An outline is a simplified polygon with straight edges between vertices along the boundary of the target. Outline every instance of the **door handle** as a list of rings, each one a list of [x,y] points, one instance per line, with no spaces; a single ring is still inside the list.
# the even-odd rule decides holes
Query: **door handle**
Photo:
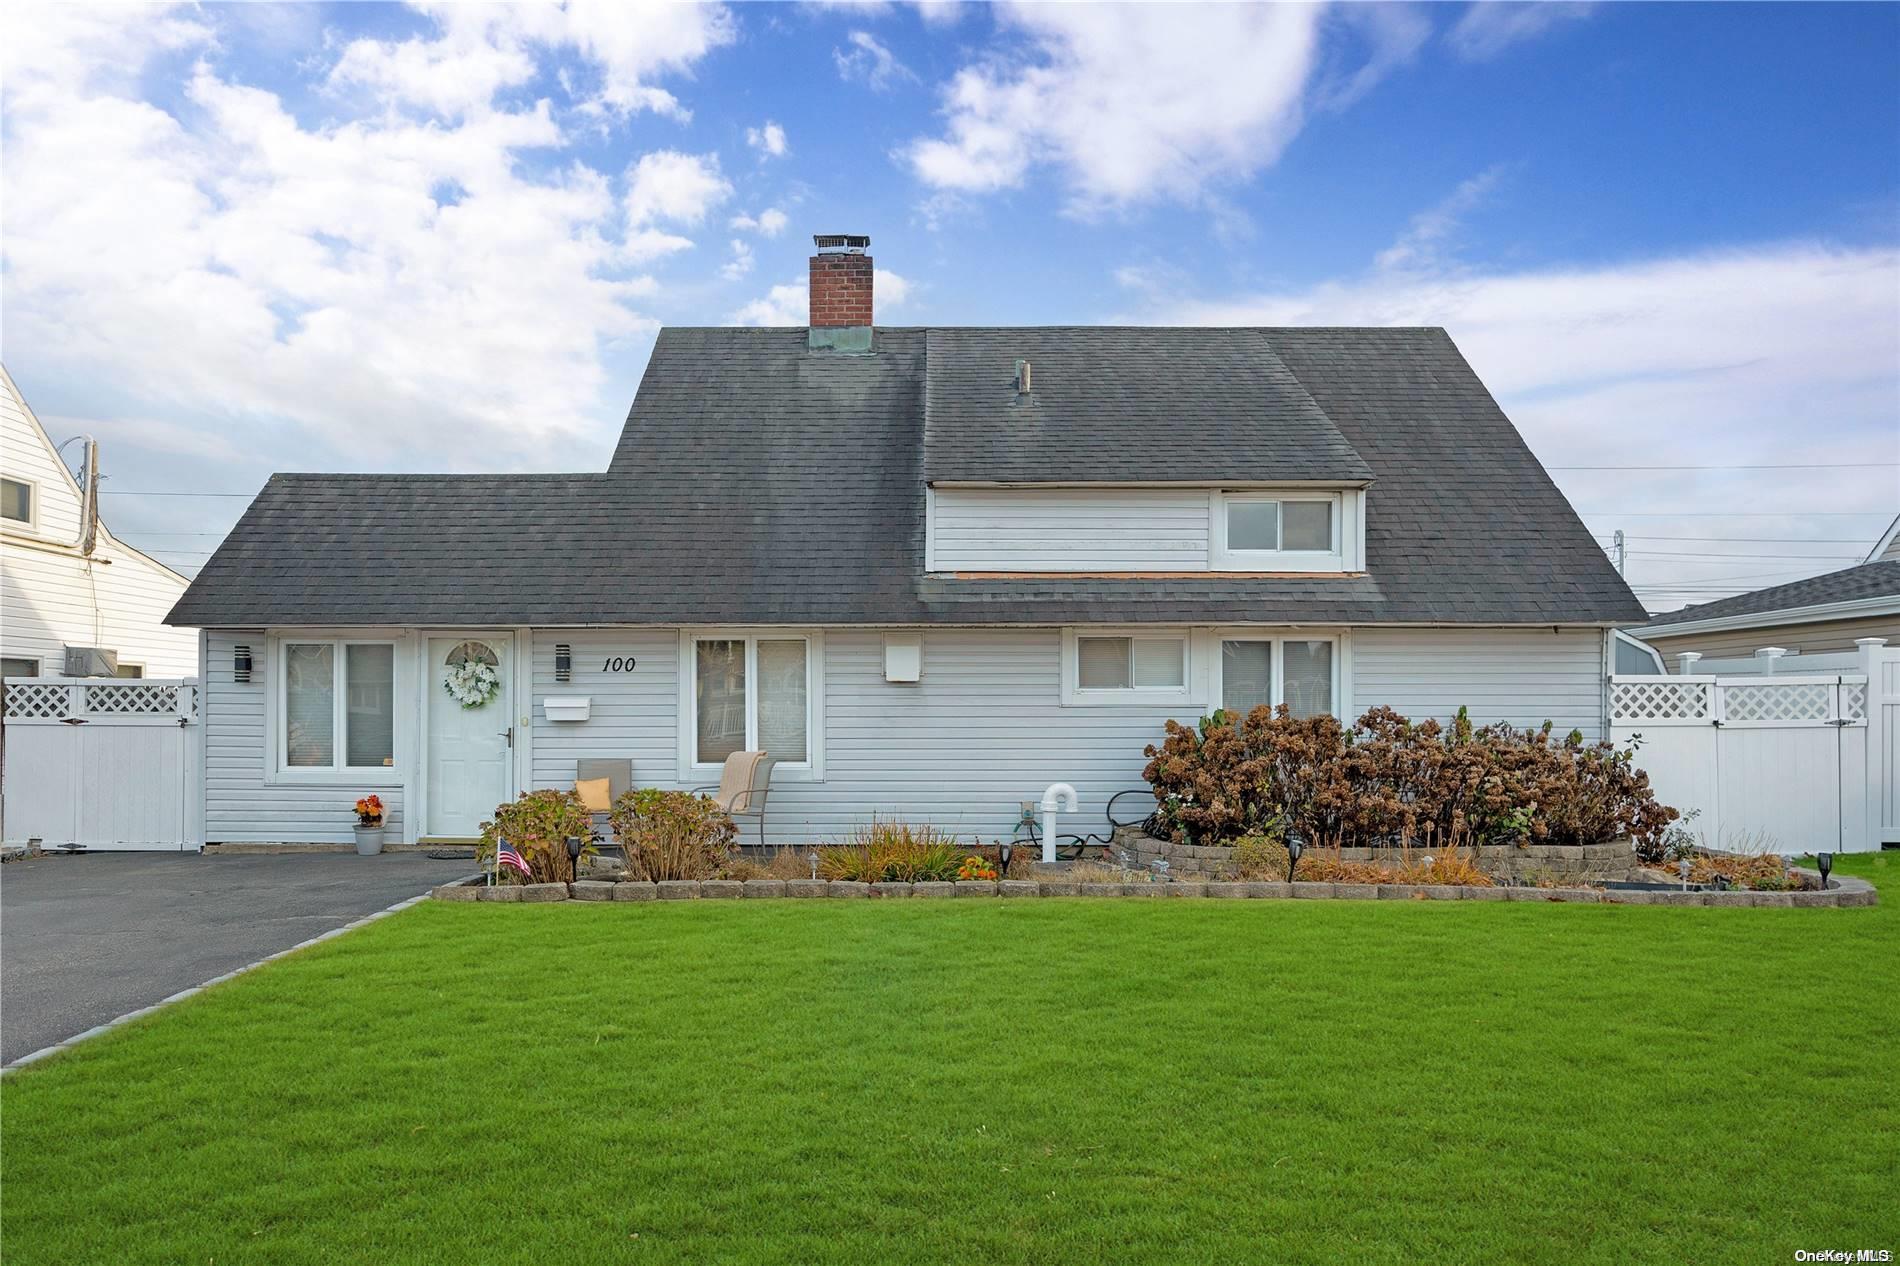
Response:
[[[508,748],[512,748],[512,739],[513,727],[511,726],[499,733],[506,740]]]

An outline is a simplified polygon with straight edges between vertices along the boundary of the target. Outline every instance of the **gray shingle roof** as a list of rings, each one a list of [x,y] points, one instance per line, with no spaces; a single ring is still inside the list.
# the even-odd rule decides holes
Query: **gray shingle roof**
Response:
[[[1686,608],[1648,619],[1640,627],[1656,628],[1693,621],[1773,614],[1806,607],[1873,598],[1900,597],[1900,560],[1870,563]]]
[[[959,347],[953,365],[981,359],[971,348],[1057,347],[1051,332],[878,329],[872,356],[810,355],[802,329],[670,329],[661,332],[607,473],[539,476],[278,475],[265,487],[169,617],[174,623],[223,627],[268,625],[697,623],[870,624],[1120,622],[1631,623],[1641,608],[1446,334],[1436,329],[1277,329],[1211,332],[1227,345],[1257,342],[1283,366],[1253,380],[1272,395],[1273,426],[1310,466],[1370,479],[1366,577],[968,580],[923,575],[923,491],[928,461],[953,470],[949,417],[1001,463],[1045,461],[1050,453],[994,432],[988,396],[950,408],[962,370],[932,376],[929,360],[944,345]],[[1033,387],[1092,470],[1115,470],[1115,444],[1145,431],[1124,426],[1105,397],[1100,428],[1079,427],[1059,355],[1039,353]],[[1237,451],[1258,463],[1272,446],[1255,443],[1239,405],[1215,401]],[[1195,461],[1217,460],[1218,430],[1183,419]],[[1156,331],[1156,353],[1208,332]],[[1173,453],[1165,436],[1149,455]]]
[[[941,328],[928,331],[923,477],[940,482],[1319,481],[1356,484],[1373,478],[1371,470],[1279,358],[1262,329],[1052,327],[1048,328]],[[1032,364],[1031,393],[1019,398],[1013,374],[1019,357]]]

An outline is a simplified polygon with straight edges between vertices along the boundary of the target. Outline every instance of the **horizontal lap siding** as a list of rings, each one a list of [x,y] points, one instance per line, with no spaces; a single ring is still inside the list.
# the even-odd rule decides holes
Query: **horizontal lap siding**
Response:
[[[539,788],[572,786],[578,759],[597,757],[632,759],[635,786],[675,786],[677,781],[678,633],[672,630],[645,630],[537,632],[532,639],[532,707],[533,784]],[[544,701],[550,696],[586,696],[590,701],[590,718],[585,722],[547,722]],[[567,642],[573,649],[573,681],[567,684],[554,681],[556,645]],[[636,661],[632,672],[609,672],[603,667],[608,660],[628,657]]]
[[[1576,729],[1592,740],[1602,735],[1604,633],[1599,630],[1363,629],[1353,632],[1352,703],[1355,715],[1382,703],[1411,718],[1449,720],[1465,705],[1475,723],[1506,721],[1519,726],[1539,726],[1548,718],[1560,734]]]
[[[215,631],[209,633],[204,700],[206,809],[205,838],[210,843],[345,843],[353,841],[351,807],[358,796],[374,790],[386,804],[386,838],[398,841],[402,832],[402,791],[395,786],[304,786],[265,783],[266,635],[261,631],[245,633]],[[241,642],[251,646],[255,667],[249,684],[234,679],[233,647]],[[398,706],[411,706],[413,701],[398,700]]]
[[[1055,629],[934,631],[923,634],[923,680],[911,685],[884,681],[882,633],[832,630],[824,638],[826,782],[775,781],[768,807],[769,838],[776,843],[831,840],[874,817],[931,824],[967,837],[1008,838],[1021,800],[1036,800],[1051,782],[1071,781],[1084,799],[1080,817],[1065,817],[1062,829],[1105,834],[1107,798],[1116,791],[1142,787],[1143,746],[1157,739],[1171,710],[1155,707],[1062,708],[1059,703],[1060,633]],[[534,783],[543,787],[571,787],[578,758],[632,757],[635,785],[677,786],[676,632],[536,634],[534,656]],[[588,695],[589,722],[554,724],[544,720],[543,702],[549,692]],[[563,639],[574,647],[576,681],[566,688],[553,684],[553,645]],[[631,653],[639,660],[632,674],[598,674],[603,658]]]
[[[1209,504],[1206,490],[939,490],[934,493],[934,567],[943,571],[1026,570],[1065,571],[1114,570],[1206,570],[1209,556]]]

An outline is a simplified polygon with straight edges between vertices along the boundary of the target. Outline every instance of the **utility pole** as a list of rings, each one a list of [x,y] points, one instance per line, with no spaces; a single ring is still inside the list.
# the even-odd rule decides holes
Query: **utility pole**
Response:
[[[1614,563],[1619,576],[1625,575],[1626,555],[1626,542],[1624,530],[1619,528],[1614,531],[1613,541]]]

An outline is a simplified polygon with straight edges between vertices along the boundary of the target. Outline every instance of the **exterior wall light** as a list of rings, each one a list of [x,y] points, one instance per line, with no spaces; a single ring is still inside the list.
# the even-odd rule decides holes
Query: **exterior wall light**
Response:
[[[233,647],[233,680],[241,684],[250,682],[253,669],[252,651],[248,644],[239,644]]]
[[[569,683],[572,679],[572,654],[570,645],[564,643],[555,645],[555,680],[559,683]]]

